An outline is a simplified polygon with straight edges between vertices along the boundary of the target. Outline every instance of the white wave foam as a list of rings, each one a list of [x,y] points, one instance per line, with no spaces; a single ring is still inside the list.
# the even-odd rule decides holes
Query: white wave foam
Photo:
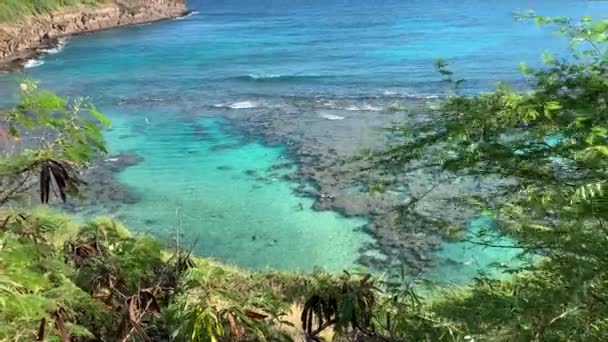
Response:
[[[278,74],[248,74],[248,77],[255,80],[274,79],[281,78],[285,76]]]
[[[229,105],[228,107],[234,109],[248,109],[255,108],[259,106],[259,104],[251,101],[241,101]]]
[[[197,11],[192,11],[187,14],[183,16],[175,18],[174,20],[179,20],[177,21],[184,20],[200,13]]]
[[[220,108],[241,109],[248,109],[257,108],[261,105],[259,103],[251,101],[238,101],[240,102],[217,104],[212,105],[213,107]]]
[[[384,107],[369,105],[371,104],[365,104],[360,106],[352,105],[351,105],[343,109],[350,111],[382,111]]]
[[[320,117],[325,119],[334,121],[335,120],[343,120],[346,119],[342,116],[335,115],[329,114],[321,114]]]
[[[388,89],[390,90],[386,90],[383,92],[383,96],[390,97],[403,97],[414,98],[418,97],[418,96],[414,90],[410,89]]]
[[[383,92],[383,96],[388,97],[402,97],[416,99],[436,99],[440,98],[440,96],[436,94],[422,94],[416,93],[412,91],[402,90],[387,90]]]
[[[33,59],[29,60],[24,64],[24,68],[28,69],[31,68],[37,67],[44,64],[44,61],[36,59]]]
[[[55,46],[51,48],[39,50],[44,54],[42,55],[56,54],[62,51],[66,45],[68,40],[68,38],[60,38]],[[44,60],[40,59],[29,59],[23,66],[27,69],[34,68],[42,65],[45,63]]]
[[[45,53],[50,54],[56,54],[62,51],[66,45],[68,40],[67,38],[60,38],[58,41],[56,46],[52,48],[48,49],[45,49],[41,50]]]

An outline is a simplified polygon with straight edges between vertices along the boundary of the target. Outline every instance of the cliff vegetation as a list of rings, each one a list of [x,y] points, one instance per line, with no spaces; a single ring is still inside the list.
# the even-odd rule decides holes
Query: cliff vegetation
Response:
[[[105,3],[111,2],[113,0],[0,0],[0,23],[7,22],[14,23],[25,17],[55,12],[65,8],[84,6],[96,6]]]

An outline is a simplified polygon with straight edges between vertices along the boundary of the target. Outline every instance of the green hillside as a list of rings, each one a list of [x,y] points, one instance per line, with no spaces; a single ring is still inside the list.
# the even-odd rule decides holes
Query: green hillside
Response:
[[[112,0],[0,0],[0,23],[5,22],[17,22],[22,18],[27,16],[47,13],[67,7],[86,6],[95,6],[101,3],[106,3]]]

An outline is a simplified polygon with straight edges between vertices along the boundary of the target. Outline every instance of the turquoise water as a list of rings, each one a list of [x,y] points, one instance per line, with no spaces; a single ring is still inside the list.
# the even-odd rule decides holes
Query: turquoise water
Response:
[[[333,212],[316,212],[310,209],[313,203],[311,199],[296,197],[292,191],[294,184],[280,180],[282,175],[293,170],[271,171],[272,166],[288,163],[283,147],[268,147],[256,142],[245,142],[224,132],[221,119],[205,118],[178,122],[161,112],[146,112],[149,124],[141,123],[134,128],[132,122],[118,118],[114,120],[112,131],[107,135],[111,151],[136,151],[145,159],[142,163],[121,173],[118,180],[130,185],[141,198],[137,204],[122,207],[116,215],[131,227],[143,227],[171,242],[179,235],[182,246],[187,247],[194,243],[196,252],[240,265],[255,268],[268,267],[309,271],[319,264],[334,272],[355,264],[359,247],[369,239],[363,233],[352,230],[366,223],[363,219],[346,219]]]
[[[350,111],[367,110],[381,103],[432,98],[445,92],[433,67],[434,58],[449,59],[458,76],[466,78],[465,88],[469,93],[489,89],[496,81],[503,80],[526,86],[517,68],[520,60],[536,66],[544,49],[564,51],[566,45],[548,31],[527,23],[513,21],[511,11],[533,9],[544,15],[607,16],[608,2],[569,0],[460,1],[406,0],[191,0],[188,5],[198,13],[187,18],[70,38],[61,52],[46,56],[37,67],[27,69],[23,73],[68,96],[87,95],[115,122],[106,138],[112,152],[135,151],[144,158],[143,162],[119,174],[118,178],[140,197],[140,201],[110,212],[138,230],[151,232],[172,242],[178,234],[184,246],[197,241],[195,252],[255,268],[270,267],[309,270],[316,264],[335,270],[352,267],[369,238],[359,231],[366,218],[345,218],[336,213],[312,211],[312,200],[295,195],[292,190],[297,184],[284,180],[281,175],[294,170],[268,171],[273,165],[292,161],[282,145],[269,146],[231,128],[231,122],[246,122],[249,117],[266,113],[328,122],[325,135],[333,135],[331,123],[315,114],[321,104],[348,121]],[[437,267],[435,274],[442,278],[458,278],[473,272],[476,263],[469,263],[471,253],[488,260],[499,259],[504,251],[472,249],[464,244],[449,244],[439,253],[458,262]],[[0,75],[0,104],[10,104],[14,99],[15,75]]]
[[[491,245],[504,247],[493,247],[464,241],[445,244],[443,248],[434,254],[437,260],[437,266],[428,274],[428,278],[438,282],[462,284],[482,274],[494,277],[503,277],[502,270],[519,265],[529,259],[522,255],[522,249],[516,248],[506,248],[515,244],[510,239],[501,237],[496,234],[485,234],[483,239],[479,238],[479,234],[493,225],[493,218],[485,213],[469,222],[467,238],[472,241],[479,242],[484,242]]]

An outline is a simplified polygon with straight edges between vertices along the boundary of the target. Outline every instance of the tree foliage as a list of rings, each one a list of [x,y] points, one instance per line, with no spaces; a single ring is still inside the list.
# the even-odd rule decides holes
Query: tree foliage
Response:
[[[493,209],[500,234],[512,238],[514,248],[520,248],[527,254],[538,256],[534,262],[511,271],[515,275],[510,281],[479,278],[470,290],[446,296],[432,310],[458,324],[466,334],[484,340],[530,340],[547,341],[578,340],[583,341],[608,339],[608,276],[606,272],[608,232],[606,222],[608,211],[608,21],[593,21],[587,16],[578,23],[565,18],[548,18],[526,13],[517,18],[531,19],[542,25],[556,25],[558,31],[570,41],[571,56],[561,59],[546,52],[543,57],[544,67],[536,69],[520,65],[531,89],[522,93],[501,82],[494,91],[472,96],[458,95],[458,88],[426,122],[397,127],[401,142],[372,157],[379,167],[397,173],[406,172],[413,161],[424,160],[426,167],[439,167],[455,176],[497,176],[515,181],[498,189],[496,194],[502,201],[482,201],[482,206]],[[438,67],[448,83],[457,86],[445,62],[439,62]],[[486,230],[477,236],[477,243],[490,245],[494,243]]]
[[[86,99],[80,98],[70,101],[49,91],[39,89],[36,83],[24,80],[21,84],[21,98],[20,103],[0,118],[0,138],[4,151],[0,156],[0,206],[16,201],[23,195],[29,195],[28,190],[34,185],[34,180],[38,177],[41,202],[48,203],[53,193],[65,202],[68,194],[77,194],[79,186],[83,184],[78,175],[79,168],[86,166],[96,156],[106,152],[102,138],[101,129],[109,125],[109,121]]]

